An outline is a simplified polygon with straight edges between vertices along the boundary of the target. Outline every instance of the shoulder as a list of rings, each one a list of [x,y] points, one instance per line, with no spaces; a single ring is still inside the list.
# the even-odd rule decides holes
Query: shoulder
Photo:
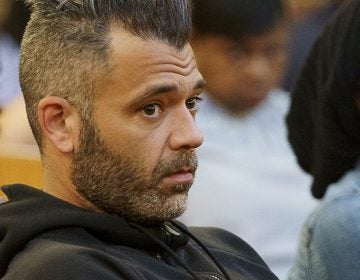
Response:
[[[360,227],[358,226],[360,223],[360,193],[347,193],[326,201],[324,201],[313,214],[309,222],[310,226],[313,227],[313,231],[314,237],[318,237],[326,241],[328,238],[333,240],[336,236],[339,238],[350,237],[354,237],[353,234],[356,233],[360,234]]]
[[[272,107],[272,108],[276,109],[285,114],[287,111],[290,105],[290,93],[279,88],[275,88],[270,91],[269,94],[267,101],[268,106]]]
[[[353,279],[357,278],[358,272],[357,268],[360,255],[360,248],[357,244],[360,233],[360,198],[359,194],[352,194],[348,193],[323,202],[320,205],[311,215],[302,234],[304,248],[306,248],[309,268],[313,275],[324,273],[332,277],[328,279]]]
[[[309,227],[313,228],[314,235],[315,234],[325,235],[333,233],[338,233],[344,236],[344,235],[355,232],[360,232],[360,227],[356,226],[360,223],[360,188],[359,184],[360,178],[360,170],[355,169],[346,173],[338,182],[331,184],[328,188],[325,196],[317,208],[312,214],[308,222]]]
[[[252,247],[239,237],[225,230],[217,228],[206,228],[194,227],[189,230],[197,237],[202,244],[206,246],[210,253],[225,266],[225,269],[232,272],[234,279],[244,279],[242,278],[251,279],[278,279],[272,272],[263,260]]]
[[[226,252],[248,260],[266,266],[264,262],[254,249],[245,241],[236,235],[228,231],[219,228],[211,227],[191,227],[190,229],[192,233],[204,243],[204,245],[210,249]]]
[[[103,248],[70,241],[67,239],[59,239],[57,240],[40,237],[29,243],[24,250],[17,255],[10,264],[4,279],[17,279],[30,280],[34,279],[43,280],[55,280],[59,279],[80,280],[104,279],[105,280],[126,279],[125,274],[137,274],[136,269],[125,257],[118,256],[116,259],[110,256]],[[121,266],[118,265],[121,258]]]
[[[335,254],[344,250],[351,252],[356,252],[360,258],[360,250],[359,246],[354,246],[357,242],[360,231],[360,193],[347,182],[341,181],[329,187],[325,198],[313,212],[306,223],[306,227],[308,232],[310,247],[315,250],[320,254],[328,255]]]
[[[289,109],[290,103],[290,98],[289,93],[281,89],[275,88],[270,90],[265,100],[255,108],[250,113],[251,118],[259,119],[261,122],[265,122],[272,125],[270,126],[274,128],[274,125],[279,124],[276,126],[285,127],[284,118]]]

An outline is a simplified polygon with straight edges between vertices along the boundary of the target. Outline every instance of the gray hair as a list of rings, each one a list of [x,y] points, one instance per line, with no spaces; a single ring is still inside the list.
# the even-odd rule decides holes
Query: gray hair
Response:
[[[29,121],[35,137],[41,150],[41,130],[38,122],[37,107],[40,100],[46,96],[53,95],[65,98],[78,109],[80,116],[84,119],[88,118],[91,113],[93,97],[99,86],[97,81],[105,76],[109,69],[109,62],[108,58],[110,42],[109,34],[111,25],[115,23],[120,23],[126,31],[144,39],[158,39],[180,50],[188,41],[191,29],[191,9],[189,0],[24,0],[32,7],[32,14],[23,39],[20,57],[20,83],[24,95]]]

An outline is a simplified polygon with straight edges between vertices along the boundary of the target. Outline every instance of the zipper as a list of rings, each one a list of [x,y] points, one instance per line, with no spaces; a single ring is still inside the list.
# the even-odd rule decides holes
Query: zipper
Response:
[[[207,273],[199,273],[199,275],[203,278],[207,280],[222,280],[224,279],[219,276],[213,274]]]
[[[176,236],[180,236],[182,234],[176,230],[178,229],[176,229],[173,227],[172,227],[171,223],[167,222],[166,222],[163,224],[163,228],[166,233]]]
[[[156,253],[155,256],[156,259],[162,260],[162,256],[161,253]]]
[[[161,228],[169,240],[170,241],[173,239],[171,238],[181,235],[181,231],[180,233],[177,228],[176,228],[169,222],[164,222],[163,226]],[[194,273],[200,276],[202,278],[206,280],[225,280],[222,277],[211,273]],[[160,259],[161,259],[161,254],[157,254],[156,257]]]

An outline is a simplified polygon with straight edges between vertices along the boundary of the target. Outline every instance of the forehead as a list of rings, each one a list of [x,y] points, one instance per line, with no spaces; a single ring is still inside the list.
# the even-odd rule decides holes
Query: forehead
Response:
[[[165,42],[155,39],[143,39],[126,31],[122,28],[117,26],[113,26],[110,33],[111,37],[110,57],[109,58],[112,70],[110,74],[112,79],[124,81],[137,83],[137,85],[144,84],[158,80],[169,79],[180,84],[191,84],[202,78],[198,70],[192,49],[188,43],[181,49],[171,46]]]

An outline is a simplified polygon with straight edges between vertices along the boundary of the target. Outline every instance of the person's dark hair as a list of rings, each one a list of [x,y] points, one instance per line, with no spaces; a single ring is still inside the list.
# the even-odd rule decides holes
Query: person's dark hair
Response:
[[[144,39],[157,39],[165,42],[174,47],[180,49],[187,43],[191,29],[191,6],[188,0],[54,0],[27,0],[26,2],[31,5],[32,13],[22,42],[20,60],[20,84],[24,95],[29,121],[35,137],[41,150],[41,130],[38,122],[37,105],[42,98],[48,95],[60,96],[66,99],[77,108],[82,119],[87,120],[91,114],[92,101],[102,78],[106,76],[112,66],[108,58],[111,42],[109,33],[112,25],[119,24],[127,31]]]
[[[270,30],[285,14],[285,9],[282,0],[197,0],[193,0],[193,27],[197,34],[204,35],[215,35],[224,36],[233,40],[239,40],[245,36],[260,35]]]

